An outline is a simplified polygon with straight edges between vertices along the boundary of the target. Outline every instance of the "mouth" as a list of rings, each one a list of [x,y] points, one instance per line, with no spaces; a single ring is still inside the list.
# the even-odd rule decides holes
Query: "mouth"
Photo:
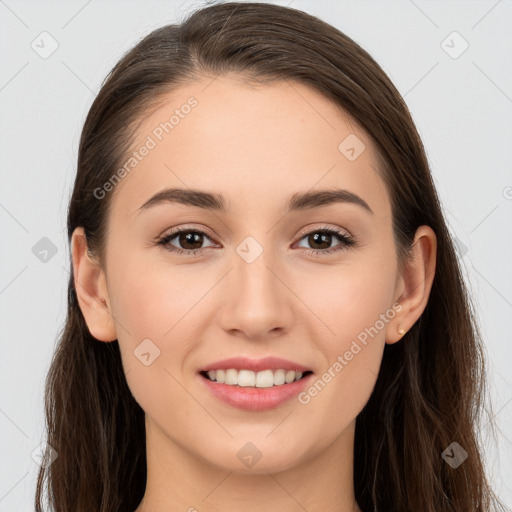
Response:
[[[270,369],[256,372],[250,370],[229,368],[231,369],[223,369],[204,371],[198,373],[205,379],[211,382],[241,388],[270,388],[286,386],[303,379],[314,373],[310,370],[304,371],[298,371],[281,369],[273,370]]]
[[[302,371],[278,369],[269,369],[256,372],[244,369],[240,370],[230,368],[226,369],[204,370],[197,373],[198,378],[203,385],[205,390],[217,399],[232,407],[245,411],[260,412],[271,410],[290,402],[300,394],[306,387],[311,385],[314,373],[312,371],[303,369]]]

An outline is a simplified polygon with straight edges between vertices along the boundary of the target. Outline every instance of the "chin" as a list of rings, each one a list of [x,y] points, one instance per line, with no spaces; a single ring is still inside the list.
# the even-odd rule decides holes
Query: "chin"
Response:
[[[276,450],[276,447],[262,439],[260,443],[247,441],[240,443],[232,450],[225,447],[209,461],[225,471],[230,471],[239,474],[259,474],[278,473],[294,467],[301,463],[297,450],[290,446],[286,449]]]

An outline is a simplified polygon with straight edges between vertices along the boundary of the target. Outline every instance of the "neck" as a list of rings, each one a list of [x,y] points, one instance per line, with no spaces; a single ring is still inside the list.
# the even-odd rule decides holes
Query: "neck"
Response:
[[[146,424],[147,476],[145,495],[136,512],[171,512],[175,511],[200,512],[222,512],[239,509],[249,512],[293,512],[306,510],[310,512],[361,512],[354,498],[353,479],[353,450],[355,422],[350,425],[334,443],[307,459],[292,462],[287,469],[275,471],[271,468],[262,469],[263,465],[255,464],[249,473],[242,473],[210,464],[174,442],[149,420]]]

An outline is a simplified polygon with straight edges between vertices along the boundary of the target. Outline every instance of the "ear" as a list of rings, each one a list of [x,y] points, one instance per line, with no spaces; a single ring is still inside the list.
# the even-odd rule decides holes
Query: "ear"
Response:
[[[411,250],[411,257],[406,260],[404,269],[398,279],[395,291],[396,301],[402,306],[398,314],[394,317],[393,321],[388,323],[386,334],[386,343],[390,344],[397,343],[420,317],[427,305],[435,273],[436,265],[437,239],[435,233],[429,226],[423,225],[417,229]],[[398,332],[403,329],[403,333]]]
[[[82,227],[78,227],[73,231],[71,243],[74,283],[79,305],[91,335],[98,340],[106,342],[113,341],[117,338],[114,321],[112,316],[105,275],[98,262],[94,260],[88,251],[87,241]]]

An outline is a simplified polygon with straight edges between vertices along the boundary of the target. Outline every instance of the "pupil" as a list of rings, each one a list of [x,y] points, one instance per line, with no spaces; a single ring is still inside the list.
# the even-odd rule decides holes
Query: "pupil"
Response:
[[[330,246],[330,242],[326,242],[325,239],[327,237],[331,237],[332,235],[324,233],[321,234],[317,233],[316,233],[312,235],[312,236],[314,243],[320,243],[327,244],[327,247],[321,247],[324,248],[329,248]],[[322,240],[324,241],[318,242],[318,238],[324,239]]]
[[[198,233],[186,233],[180,235],[180,243],[183,247],[192,249],[196,249],[201,247],[202,243],[201,239],[201,235]],[[193,246],[191,247],[187,247],[187,244],[192,244]],[[198,246],[194,246],[194,239],[195,237],[195,243],[199,245]]]

